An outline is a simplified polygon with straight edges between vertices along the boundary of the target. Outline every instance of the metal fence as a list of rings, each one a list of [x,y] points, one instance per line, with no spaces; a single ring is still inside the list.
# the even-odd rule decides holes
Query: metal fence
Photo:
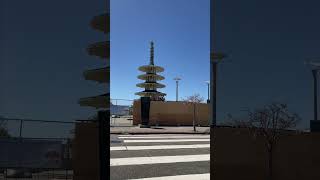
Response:
[[[111,99],[110,112],[111,116],[110,117],[110,126],[132,126],[133,122],[132,124],[133,118],[132,119],[133,104],[134,100],[124,99]]]
[[[37,179],[41,180],[52,179],[66,179],[68,180],[73,179],[72,160],[72,142],[74,135],[75,122],[52,121],[28,119],[6,118],[0,118],[0,167],[0,179]]]

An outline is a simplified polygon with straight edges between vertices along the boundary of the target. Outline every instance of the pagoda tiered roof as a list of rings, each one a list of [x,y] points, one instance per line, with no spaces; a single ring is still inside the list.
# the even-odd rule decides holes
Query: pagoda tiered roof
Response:
[[[149,91],[151,92],[145,91],[141,91],[143,92],[138,92],[134,94],[144,97],[152,97],[156,95],[158,97],[163,97],[167,95],[165,93],[157,92]]]
[[[97,30],[104,32],[106,34],[110,32],[110,15],[109,13],[105,13],[94,17],[91,21],[90,23],[91,27]]]
[[[146,82],[137,84],[137,87],[146,88],[146,89],[150,89],[155,88],[153,89],[160,88],[164,88],[165,86],[166,85],[155,82],[147,82],[149,81]]]
[[[101,108],[109,109],[110,105],[110,93],[105,93],[107,94],[104,94],[96,96],[81,98],[79,101],[80,106],[88,106],[93,107],[98,109]]]
[[[110,55],[110,41],[102,41],[104,42],[99,42],[91,44],[88,46],[87,51],[89,55],[95,56],[105,59],[109,59]]]
[[[162,80],[166,79],[162,76],[157,74],[142,74],[138,76],[139,79],[149,81],[156,81]]]
[[[100,83],[106,83],[110,82],[110,67],[103,67],[105,68],[94,69],[85,71],[83,74],[86,80],[91,80],[96,81]]]
[[[164,68],[159,66],[151,65],[143,65],[145,66],[140,66],[138,69],[143,72],[150,73],[155,74],[153,73],[163,72],[164,70]]]
[[[139,79],[144,80],[146,81],[142,83],[139,83],[135,86],[142,88],[146,89],[145,90],[134,94],[144,97],[150,97],[152,101],[153,100],[156,101],[160,100],[164,100],[164,96],[167,94],[157,91],[157,88],[164,88],[165,86],[166,85],[156,82],[164,79],[164,77],[162,76],[157,74],[157,73],[165,71],[163,67],[154,65],[154,51],[153,42],[151,42],[150,58],[150,62],[148,65],[140,66],[138,69],[146,74],[142,74],[138,76]]]
[[[91,80],[96,81],[100,83],[110,83],[110,43],[109,39],[110,27],[110,17],[109,13],[104,13],[93,18],[90,23],[91,27],[97,30],[101,31],[107,35],[107,41],[98,42],[90,45],[86,49],[89,55],[99,57],[106,60],[107,66],[102,68],[87,70],[82,74],[86,80]],[[89,106],[91,107],[109,109],[110,107],[110,93],[109,89],[107,93],[101,95],[82,98],[79,101],[80,106]]]

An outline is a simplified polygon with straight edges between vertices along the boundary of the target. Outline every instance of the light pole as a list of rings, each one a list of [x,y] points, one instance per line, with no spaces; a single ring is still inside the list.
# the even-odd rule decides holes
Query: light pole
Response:
[[[210,131],[210,172],[211,174],[215,174],[214,165],[215,160],[213,147],[215,147],[215,135],[214,128],[216,125],[216,102],[217,78],[217,64],[225,57],[227,57],[225,55],[221,53],[217,53],[211,52],[210,55],[210,104]],[[212,5],[212,0],[211,3]]]
[[[176,81],[176,102],[178,102],[178,91],[179,81],[182,79],[178,77],[177,77],[173,79]]]
[[[208,93],[207,104],[211,103],[210,102],[210,81],[205,81],[207,85]]]
[[[318,60],[312,60],[306,63],[310,65],[311,65],[312,69],[313,78],[314,82],[314,115],[314,119],[310,121],[310,129],[311,131],[315,131],[320,132],[320,121],[318,121],[318,113],[317,115],[318,107],[318,101],[317,97],[318,91],[317,89],[318,83],[317,84],[318,79],[318,75],[320,71],[320,61]]]
[[[226,57],[226,55],[222,53],[213,53],[213,51],[210,55],[210,92],[211,90],[210,96],[211,114],[212,120],[211,118],[210,127],[213,128],[216,124],[216,101],[217,81],[217,66],[220,61],[224,58]]]
[[[314,81],[314,120],[318,120],[317,112],[318,110],[317,106],[318,108],[317,95],[317,77],[320,69],[314,69],[312,70]]]

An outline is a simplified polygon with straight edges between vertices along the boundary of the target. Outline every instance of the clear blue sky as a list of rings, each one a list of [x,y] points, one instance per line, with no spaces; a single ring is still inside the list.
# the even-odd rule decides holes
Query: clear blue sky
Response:
[[[111,2],[111,69],[111,97],[123,99],[136,99],[140,97],[134,95],[135,92],[144,90],[136,87],[136,84],[143,81],[136,78],[143,73],[138,71],[138,66],[149,64],[150,50],[150,42],[152,39],[155,43],[155,64],[164,67],[165,71],[162,74],[166,79],[160,82],[166,85],[166,88],[158,90],[167,94],[166,100],[175,100],[175,81],[172,79],[178,75],[181,79],[179,87],[179,97],[184,98],[195,93],[200,93],[206,100],[207,96],[207,86],[205,81],[209,80],[210,27],[210,15],[209,0],[163,0],[159,1],[141,0],[115,0]]]
[[[312,90],[312,76],[309,70],[303,63],[306,58],[319,56],[320,25],[317,23],[320,13],[317,9],[319,2],[313,0],[303,3],[295,0],[291,1],[287,0],[279,2],[274,0],[263,2],[257,1],[215,0],[213,23],[212,47],[217,51],[228,53],[230,62],[220,63],[218,77],[218,121],[223,121],[228,113],[238,116],[245,113],[240,110],[247,108],[256,108],[272,102],[280,102],[287,103],[291,111],[296,112],[303,118],[299,126],[307,129],[313,113]],[[209,0],[165,0],[159,1],[137,0],[118,0],[112,2],[112,32],[111,65],[112,69],[111,76],[112,83],[111,88],[111,97],[116,98],[126,98],[131,99],[136,98],[133,93],[141,90],[134,85],[140,81],[136,77],[139,73],[136,67],[148,63],[149,53],[149,40],[155,40],[155,63],[166,68],[164,75],[167,79],[163,82],[168,86],[163,91],[168,94],[167,100],[175,100],[175,85],[172,79],[176,76],[182,77],[180,92],[180,98],[199,92],[203,97],[207,98],[205,80],[209,80],[209,63],[208,59],[209,37]]]

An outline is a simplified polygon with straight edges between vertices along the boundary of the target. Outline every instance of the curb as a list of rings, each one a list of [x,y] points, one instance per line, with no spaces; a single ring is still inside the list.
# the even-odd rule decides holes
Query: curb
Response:
[[[133,134],[131,135],[140,134],[210,134],[210,129],[198,129],[198,131],[194,132],[193,130],[189,129],[172,129],[169,127],[157,127],[145,128],[141,129],[137,127],[139,126],[136,126],[131,128],[125,127],[119,127],[119,129],[116,127],[111,127],[110,130],[110,134]],[[121,129],[122,128],[124,129]]]

